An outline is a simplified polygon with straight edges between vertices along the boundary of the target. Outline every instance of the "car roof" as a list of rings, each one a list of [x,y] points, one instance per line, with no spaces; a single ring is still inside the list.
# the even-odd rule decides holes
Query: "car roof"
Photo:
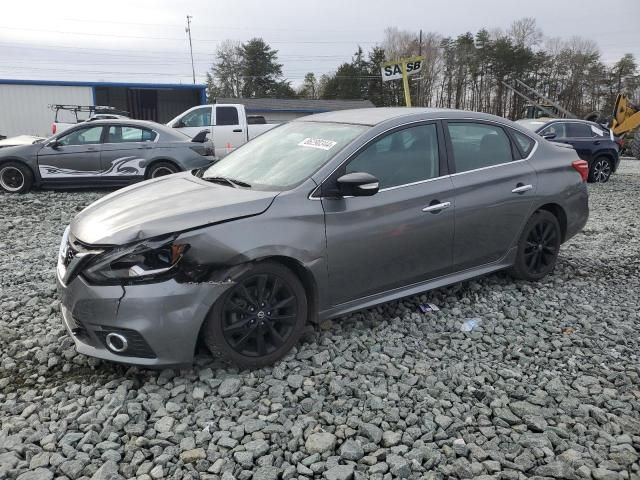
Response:
[[[189,137],[165,125],[156,122],[144,120],[139,120],[123,118],[124,119],[97,119],[86,122],[82,122],[73,126],[73,130],[89,126],[94,126],[109,125],[136,126],[150,129],[155,131],[164,136],[167,136],[179,141],[184,140],[184,141],[189,140]],[[63,131],[60,135],[63,135],[71,131],[71,128]]]
[[[295,120],[297,122],[324,122],[354,124],[373,126],[402,118],[410,120],[451,119],[481,119],[501,122],[507,124],[512,123],[504,118],[488,114],[462,110],[438,108],[396,107],[379,107],[375,108],[352,109],[327,112],[301,117]]]

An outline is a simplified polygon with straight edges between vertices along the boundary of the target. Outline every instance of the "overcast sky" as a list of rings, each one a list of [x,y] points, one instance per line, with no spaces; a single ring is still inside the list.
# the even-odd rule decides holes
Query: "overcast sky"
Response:
[[[614,62],[627,52],[632,53],[640,60],[640,0],[538,0],[525,2],[510,0],[244,0],[184,0],[34,1],[2,1],[0,20],[0,78],[130,81],[176,83],[191,83],[191,67],[185,27],[186,15],[193,15],[192,32],[197,82],[204,82],[204,75],[212,63],[217,44],[224,39],[247,40],[258,35],[278,50],[285,76],[297,86],[306,72],[313,71],[318,75],[332,71],[341,63],[349,60],[359,44],[366,51],[381,41],[386,27],[437,32],[445,36],[453,36],[485,27],[506,29],[513,20],[527,16],[535,17],[544,34],[549,37],[583,36],[596,42],[606,63]]]

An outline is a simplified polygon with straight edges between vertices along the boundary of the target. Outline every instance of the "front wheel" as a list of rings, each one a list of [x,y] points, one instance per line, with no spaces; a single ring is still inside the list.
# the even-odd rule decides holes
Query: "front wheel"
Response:
[[[304,330],[307,317],[307,297],[302,283],[289,269],[275,262],[263,262],[255,265],[238,279],[215,303],[206,320],[203,330],[203,340],[213,354],[242,368],[258,368],[272,364],[287,354],[299,340]]]
[[[589,170],[589,174],[588,178],[589,182],[598,183],[606,183],[609,179],[611,175],[613,170],[612,163],[608,158],[604,157],[597,157],[593,162]]]
[[[541,279],[552,271],[556,264],[561,242],[561,232],[558,220],[551,212],[541,210],[534,213],[527,223],[519,240],[515,263],[510,271],[515,278],[531,281],[536,281]]]
[[[31,171],[27,166],[17,162],[7,162],[0,165],[0,188],[4,191],[10,193],[25,193],[29,191],[33,183],[33,175]]]

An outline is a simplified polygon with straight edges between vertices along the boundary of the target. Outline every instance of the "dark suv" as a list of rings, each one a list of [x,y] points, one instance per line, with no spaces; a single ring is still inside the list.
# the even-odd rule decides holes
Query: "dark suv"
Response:
[[[617,170],[619,163],[619,148],[612,135],[610,130],[597,123],[584,120],[572,119],[554,119],[547,121],[540,119],[534,120],[519,121],[520,124],[533,130],[538,134],[549,141],[568,144],[572,145],[580,158],[587,161],[589,165],[589,172],[588,181],[603,183],[608,181],[611,174]]]

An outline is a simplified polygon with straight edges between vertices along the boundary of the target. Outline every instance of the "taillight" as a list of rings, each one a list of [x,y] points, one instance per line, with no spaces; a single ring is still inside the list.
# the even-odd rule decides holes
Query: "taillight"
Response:
[[[51,131],[52,129],[52,134],[55,134],[57,129],[57,126],[54,122],[52,125]]]
[[[584,160],[576,160],[572,162],[572,164],[573,168],[579,173],[583,182],[586,182],[588,177],[589,170],[588,163]]]

